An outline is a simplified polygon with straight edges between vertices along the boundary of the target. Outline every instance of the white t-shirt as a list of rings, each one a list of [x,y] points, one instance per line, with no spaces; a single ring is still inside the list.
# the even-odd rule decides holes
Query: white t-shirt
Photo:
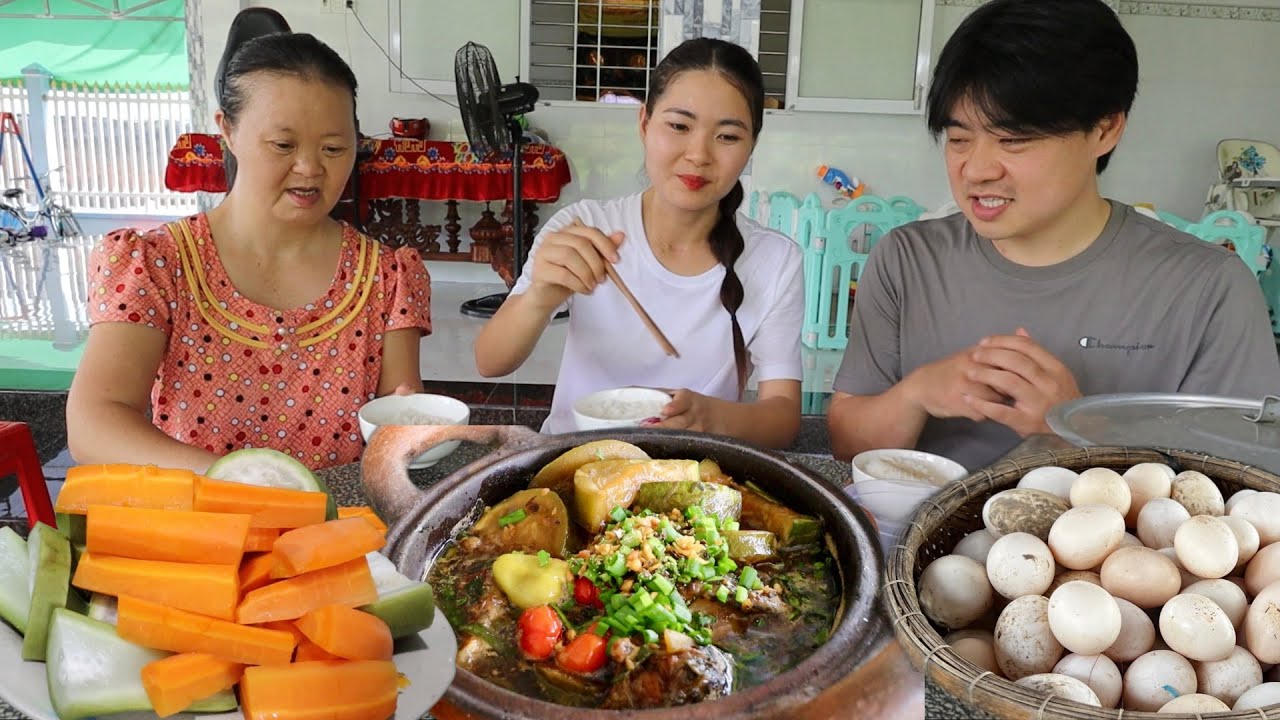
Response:
[[[576,430],[571,409],[576,400],[598,390],[630,386],[684,389],[731,401],[739,401],[730,317],[718,297],[725,270],[721,264],[697,276],[680,276],[665,268],[652,253],[643,226],[640,194],[603,201],[585,199],[561,209],[546,222],[533,243],[527,264],[511,293],[520,294],[530,288],[533,260],[546,234],[566,226],[576,217],[608,234],[619,230],[625,233],[615,268],[630,290],[682,356],[669,358],[616,286],[606,280],[590,295],[573,294],[567,302],[570,314],[566,344],[549,417],[542,431],[557,434]],[[735,218],[746,242],[735,268],[744,288],[744,300],[737,315],[749,355],[749,369],[758,381],[802,378],[800,343],[804,309],[802,251],[792,240],[739,214]]]

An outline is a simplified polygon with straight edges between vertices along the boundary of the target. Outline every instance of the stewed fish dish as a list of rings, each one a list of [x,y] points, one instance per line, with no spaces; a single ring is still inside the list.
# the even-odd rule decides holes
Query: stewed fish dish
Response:
[[[458,666],[509,690],[562,705],[619,709],[668,707],[717,699],[768,680],[801,662],[826,641],[840,610],[840,577],[819,519],[787,507],[748,480],[727,476],[713,459],[652,459],[637,446],[605,439],[574,448],[540,470],[525,489],[484,510],[475,523],[442,551],[428,574],[439,604],[459,637]]]

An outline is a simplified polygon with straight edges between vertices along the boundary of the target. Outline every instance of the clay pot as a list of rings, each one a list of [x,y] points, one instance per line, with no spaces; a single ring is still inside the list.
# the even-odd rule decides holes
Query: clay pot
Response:
[[[485,505],[491,505],[526,487],[537,470],[567,450],[595,439],[614,438],[635,444],[655,458],[715,459],[731,477],[752,480],[795,510],[821,517],[841,572],[843,595],[839,617],[827,642],[793,669],[767,682],[714,701],[659,710],[625,711],[565,707],[511,692],[462,669],[432,714],[442,720],[477,718],[583,720],[616,720],[633,717],[658,720],[866,717],[868,712],[852,715],[899,673],[883,660],[885,644],[891,633],[878,605],[877,592],[882,565],[874,531],[866,516],[837,485],[803,468],[788,464],[781,456],[732,439],[696,433],[652,429],[610,430],[560,435],[540,435],[520,426],[387,426],[376,431],[364,455],[361,478],[372,505],[390,526],[385,552],[404,575],[423,578],[429,566],[457,532],[470,526]],[[456,439],[499,446],[497,450],[423,490],[408,480],[407,462],[435,444]]]

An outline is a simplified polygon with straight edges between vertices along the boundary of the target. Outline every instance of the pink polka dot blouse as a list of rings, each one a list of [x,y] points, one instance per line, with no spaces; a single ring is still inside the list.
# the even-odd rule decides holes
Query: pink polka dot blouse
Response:
[[[285,452],[313,469],[359,461],[363,444],[356,414],[361,404],[375,397],[380,377],[383,334],[397,328],[418,328],[423,335],[430,333],[430,283],[424,264],[412,248],[390,249],[344,224],[339,270],[326,295],[302,307],[281,311],[249,301],[233,288],[215,248],[206,215],[201,214],[146,232],[118,231],[105,238],[90,257],[89,308],[91,323],[124,322],[154,327],[166,334],[167,347],[151,393],[152,421],[163,431],[182,442],[220,454],[247,447],[269,447]]]

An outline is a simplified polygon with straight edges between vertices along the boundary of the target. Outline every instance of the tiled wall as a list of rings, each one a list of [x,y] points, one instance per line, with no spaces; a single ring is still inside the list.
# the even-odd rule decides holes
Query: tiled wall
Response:
[[[1104,192],[1125,202],[1152,202],[1186,217],[1199,217],[1209,183],[1215,176],[1214,145],[1224,137],[1280,138],[1280,0],[1251,0],[1248,7],[1220,2],[1114,2],[1139,48],[1141,65],[1140,93],[1124,140],[1103,180]],[[928,138],[921,116],[775,112],[768,115],[752,167],[754,187],[803,193],[825,190],[813,175],[819,163],[839,167],[867,182],[874,193],[908,195],[930,208],[949,200],[938,147]],[[574,178],[562,200],[623,194],[643,186],[635,108],[578,106],[539,107],[531,117],[571,159]],[[465,139],[456,110],[424,95],[388,92],[389,62],[350,15],[321,12],[321,0],[271,0],[252,4],[268,5],[282,11],[296,30],[315,33],[349,59],[361,81],[360,116],[366,132],[379,132],[393,116],[430,118],[433,138]],[[202,0],[206,72],[211,76],[225,41],[226,29],[237,8],[233,2]],[[935,15],[934,57],[954,28],[981,0],[939,0]],[[381,45],[387,43],[387,0],[356,0],[356,12]],[[457,41],[435,37],[426,29],[405,33],[406,41],[436,43],[442,52],[453,53]],[[849,61],[871,63],[876,59],[854,57]]]

